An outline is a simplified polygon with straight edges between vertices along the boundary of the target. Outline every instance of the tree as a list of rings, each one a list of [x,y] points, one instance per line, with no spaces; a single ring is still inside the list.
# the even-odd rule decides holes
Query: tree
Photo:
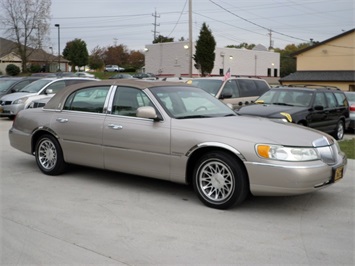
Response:
[[[236,48],[240,49],[244,48],[250,50],[251,50],[257,45],[253,44],[249,44],[244,42],[238,45],[228,45],[225,47],[230,48]]]
[[[143,67],[144,65],[144,60],[145,58],[143,53],[142,52],[133,50],[133,51],[130,52],[129,57],[129,63],[130,67],[134,68],[135,69],[139,69]]]
[[[128,63],[129,52],[126,46],[122,44],[119,45],[111,46],[110,46],[106,49],[104,57],[104,60],[105,64],[110,64],[117,65],[125,67]]]
[[[284,77],[292,73],[296,72],[296,59],[291,55],[294,53],[302,49],[308,48],[307,47],[311,44],[307,43],[302,43],[297,45],[293,44],[288,45],[283,49],[276,48],[275,51],[276,52],[280,53],[280,77]]]
[[[72,72],[74,72],[76,67],[76,66],[81,67],[87,65],[89,62],[89,57],[86,44],[84,40],[78,39],[74,39],[74,40],[67,43],[66,46],[63,51],[63,57],[71,62],[68,64],[72,66]]]
[[[160,35],[158,36],[154,39],[152,43],[154,44],[157,43],[174,42],[174,38],[172,37],[167,37]]]
[[[15,42],[18,55],[19,55],[22,61],[22,71],[26,73],[28,59],[35,49],[41,48],[42,42],[47,38],[49,31],[50,12],[51,0],[0,0],[0,6],[3,11],[3,15],[0,21],[3,24],[7,38]]]
[[[89,57],[89,64],[90,69],[96,69],[94,70],[102,69],[104,66],[104,59],[103,61],[105,51],[104,49],[99,47],[100,46],[97,46],[91,51],[91,55]]]
[[[202,76],[209,74],[212,70],[214,66],[215,56],[215,52],[216,42],[212,34],[212,33],[207,26],[206,23],[203,23],[195,48],[195,53],[193,57],[195,61],[195,67],[199,69]]]

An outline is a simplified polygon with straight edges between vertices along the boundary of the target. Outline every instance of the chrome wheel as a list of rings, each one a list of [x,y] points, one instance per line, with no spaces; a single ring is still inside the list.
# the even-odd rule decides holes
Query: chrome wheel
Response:
[[[234,183],[233,174],[231,170],[226,165],[219,161],[212,161],[207,163],[200,169],[199,174],[199,183],[200,189],[207,199],[215,202],[218,201],[223,201],[229,198],[234,189],[235,184]]]
[[[41,165],[44,169],[49,170],[53,169],[56,165],[57,161],[57,151],[55,146],[53,142],[47,139],[45,139],[39,144],[38,149],[38,160]]]
[[[335,130],[333,134],[332,134],[335,139],[340,140],[344,137],[345,131],[345,129],[343,121],[339,121]]]
[[[64,160],[63,153],[60,145],[58,141],[54,136],[48,134],[44,134],[46,135],[41,136],[36,143],[35,154],[37,164],[40,170],[44,173],[48,175],[57,175],[62,173],[66,170],[67,166],[66,162]]]
[[[207,206],[218,209],[226,209],[234,205],[243,202],[246,197],[249,193],[249,184],[247,174],[242,163],[233,155],[223,151],[211,151],[201,156],[196,162],[193,174],[193,185],[199,199]]]

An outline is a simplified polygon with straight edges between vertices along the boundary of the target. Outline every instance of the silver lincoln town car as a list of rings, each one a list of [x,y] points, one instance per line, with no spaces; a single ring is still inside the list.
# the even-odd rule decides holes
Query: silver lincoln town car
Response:
[[[257,117],[239,116],[226,105],[201,89],[180,83],[152,81],[128,80],[108,80],[72,85],[60,91],[42,108],[28,109],[19,112],[9,132],[10,143],[14,148],[35,156],[38,167],[44,174],[58,175],[64,172],[69,164],[76,164],[193,185],[198,198],[207,206],[219,209],[225,209],[242,202],[250,192],[253,195],[294,195],[312,192],[330,185],[343,178],[346,169],[347,159],[335,140],[330,136],[322,132],[289,123],[276,122],[268,119]]]

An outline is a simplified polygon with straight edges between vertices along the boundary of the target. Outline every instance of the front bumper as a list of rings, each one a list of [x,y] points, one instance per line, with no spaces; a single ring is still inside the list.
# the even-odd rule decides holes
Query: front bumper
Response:
[[[296,195],[303,194],[315,191],[330,185],[339,180],[344,176],[346,170],[347,160],[346,156],[342,153],[339,153],[335,164],[329,165],[321,161],[315,161],[298,163],[280,162],[278,164],[272,163],[261,163],[245,162],[246,167],[249,175],[251,194],[258,196],[277,196]],[[335,177],[337,173],[337,181]]]
[[[9,105],[4,105],[0,106],[0,116],[4,117],[15,116],[19,111],[23,110],[25,105],[23,104],[13,104]]]

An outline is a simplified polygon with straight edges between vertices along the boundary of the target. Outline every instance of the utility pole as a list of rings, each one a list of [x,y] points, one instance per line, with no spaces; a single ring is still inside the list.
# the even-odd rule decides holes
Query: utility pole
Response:
[[[192,32],[192,0],[189,0],[189,77],[193,78],[192,77],[192,53],[193,49]]]
[[[273,49],[274,43],[273,45],[272,34],[272,30],[270,29],[268,34],[269,36],[269,51]]]
[[[161,25],[159,24],[157,24],[157,18],[160,18],[160,15],[157,14],[156,10],[154,11],[156,12],[151,15],[154,17],[154,24],[153,22],[154,28],[154,32],[153,30],[154,36],[154,40],[155,40],[157,36],[158,35],[156,34],[160,32],[157,32],[156,27]]]

